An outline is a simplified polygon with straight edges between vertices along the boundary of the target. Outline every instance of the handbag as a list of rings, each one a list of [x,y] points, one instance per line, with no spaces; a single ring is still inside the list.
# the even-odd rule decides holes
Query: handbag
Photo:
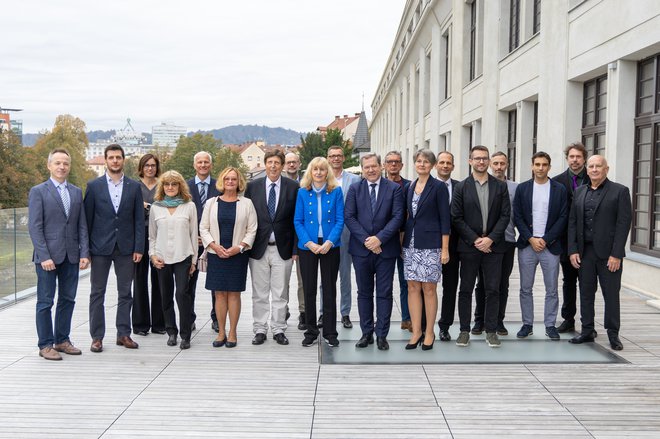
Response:
[[[198,259],[197,264],[197,269],[201,272],[207,272],[207,268],[208,262],[207,257],[208,259],[207,250],[205,249],[202,254]]]

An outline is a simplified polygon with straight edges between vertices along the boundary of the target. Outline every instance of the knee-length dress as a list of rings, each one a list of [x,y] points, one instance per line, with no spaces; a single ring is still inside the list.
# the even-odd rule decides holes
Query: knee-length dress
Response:
[[[403,249],[404,253],[404,276],[406,280],[436,283],[440,282],[442,273],[442,266],[440,258],[441,254],[441,249],[418,249],[414,248],[414,229],[413,231],[409,246]],[[412,201],[412,212],[413,218],[417,213],[420,196],[419,194],[414,193]]]
[[[227,259],[221,258],[215,254],[208,252],[208,263],[205,288],[209,290],[216,291],[243,292],[246,288],[246,282],[249,257],[247,253],[239,253]],[[230,248],[232,244],[236,213],[236,202],[226,202],[218,198],[217,220],[220,232],[220,245],[226,248]]]

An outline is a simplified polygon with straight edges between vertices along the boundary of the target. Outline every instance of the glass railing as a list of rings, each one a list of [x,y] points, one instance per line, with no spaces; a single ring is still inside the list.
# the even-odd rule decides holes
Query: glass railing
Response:
[[[13,303],[28,296],[36,293],[36,276],[35,269],[32,259],[33,249],[28,230],[28,207],[23,208],[9,209],[0,209],[0,307]]]

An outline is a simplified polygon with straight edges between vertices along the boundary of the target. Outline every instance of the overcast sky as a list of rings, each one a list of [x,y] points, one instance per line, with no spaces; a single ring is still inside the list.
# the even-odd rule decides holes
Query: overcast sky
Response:
[[[352,114],[361,110],[363,91],[366,112],[370,118],[370,104],[389,55],[405,2],[401,0],[343,0],[321,1],[300,0],[144,1],[62,1],[43,0],[14,2],[4,8],[1,26],[3,43],[0,52],[0,107],[25,109],[14,117],[23,119],[25,133],[52,128],[56,115],[67,113],[84,119],[89,130],[122,128],[128,116],[137,130],[150,132],[151,126],[163,122],[172,122],[192,130],[216,128],[234,124],[255,124],[282,127],[306,132],[331,121],[336,114]]]

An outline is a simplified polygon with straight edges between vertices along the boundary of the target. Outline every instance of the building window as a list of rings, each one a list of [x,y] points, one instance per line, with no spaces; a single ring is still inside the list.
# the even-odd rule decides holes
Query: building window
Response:
[[[517,117],[517,110],[508,111],[507,145],[507,152],[509,164],[507,171],[507,178],[510,180],[515,181],[516,175],[515,176],[516,158],[516,139]]]
[[[537,146],[538,126],[538,101],[535,101],[534,104],[533,125],[533,133],[532,144],[533,154],[536,154],[537,150]]]
[[[605,149],[606,116],[607,112],[607,76],[605,75],[584,83],[583,112],[582,135],[582,142],[585,146],[589,155],[598,154],[604,155]]]
[[[449,78],[450,70],[449,66],[450,62],[450,35],[449,30],[443,37],[444,61],[444,100],[450,97],[449,90]]]
[[[519,46],[520,40],[520,0],[510,0],[510,10],[509,33],[509,53],[515,49]]]
[[[533,9],[533,34],[537,34],[540,30],[541,22],[541,0],[534,0]]]
[[[633,184],[633,227],[631,239],[631,248],[637,251],[660,257],[660,97],[658,90],[660,83],[659,65],[660,61],[660,54],[642,61],[638,65],[637,92],[637,108],[635,122],[635,145],[634,158],[635,162]]]
[[[430,52],[425,55],[424,74],[423,102],[423,114],[426,115],[430,112],[430,103],[431,97],[430,93],[431,83],[431,54]]]
[[[470,37],[469,72],[469,81],[473,80],[476,76],[476,64],[477,28],[477,5],[475,0],[470,5],[470,24],[469,31]]]
[[[422,85],[420,83],[420,70],[418,67],[415,72],[415,82],[414,86],[415,90],[415,95],[413,112],[414,118],[414,123],[419,123],[420,99],[420,89]]]

